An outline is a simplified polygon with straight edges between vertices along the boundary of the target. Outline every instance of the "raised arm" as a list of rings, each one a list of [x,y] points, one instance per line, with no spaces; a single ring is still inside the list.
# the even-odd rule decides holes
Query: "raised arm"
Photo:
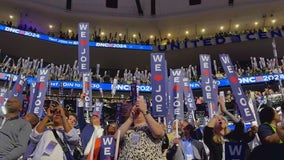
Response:
[[[61,105],[57,107],[57,108],[60,112],[62,120],[63,128],[64,126],[64,131],[67,133],[73,128],[70,124],[67,119],[68,119],[66,116],[65,111]]]
[[[130,114],[127,120],[120,126],[114,135],[114,138],[117,139],[118,134],[118,130],[120,131],[120,138],[123,138],[125,134],[130,127],[133,123],[133,113],[134,115],[133,106],[130,113]]]
[[[35,128],[35,129],[39,134],[43,133],[45,129],[48,122],[51,121],[52,121],[53,115],[53,113],[51,113],[54,109],[54,107],[50,105],[48,109],[47,110],[46,116],[43,118]]]
[[[221,111],[227,116],[235,123],[237,123],[241,120],[239,119],[233,115],[228,111],[226,107],[224,98],[220,97],[218,97],[218,103],[219,101]]]
[[[146,120],[146,122],[148,126],[149,127],[152,134],[155,138],[159,138],[163,137],[165,133],[164,132],[163,128],[160,125],[151,115],[147,110],[147,106],[146,102],[143,97],[144,96],[140,96],[137,98],[137,102],[136,105],[143,114]]]
[[[78,123],[80,131],[82,132],[82,131],[87,124],[87,123],[84,116],[84,98],[85,94],[83,93],[81,94],[79,99],[77,99],[78,102],[76,107],[77,111]]]

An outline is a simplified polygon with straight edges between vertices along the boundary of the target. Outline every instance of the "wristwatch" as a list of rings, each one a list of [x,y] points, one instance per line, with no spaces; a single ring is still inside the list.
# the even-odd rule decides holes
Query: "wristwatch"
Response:
[[[145,113],[143,113],[144,115],[145,116],[149,114],[150,113],[147,109]]]

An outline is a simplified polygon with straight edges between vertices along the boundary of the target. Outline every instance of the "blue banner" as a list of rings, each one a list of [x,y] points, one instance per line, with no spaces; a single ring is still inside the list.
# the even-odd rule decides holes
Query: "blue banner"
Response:
[[[103,101],[99,100],[101,99],[96,99],[95,104],[94,102],[94,106],[93,115],[96,115],[94,114],[98,115],[101,120],[103,120],[104,116],[103,118],[103,111],[102,113],[103,105],[104,105]]]
[[[115,138],[114,140],[113,136],[102,136],[101,139],[100,157],[99,159],[102,160],[109,160],[113,159],[113,157],[115,154]]]
[[[165,117],[167,114],[166,104],[167,100],[167,95],[166,91],[167,79],[168,76],[164,73],[166,73],[166,65],[165,54],[163,53],[152,53],[151,56],[151,74],[152,92],[152,115],[155,117]]]
[[[82,76],[83,84],[83,93],[85,93],[85,104],[84,102],[85,108],[91,108],[92,106],[92,95],[91,80],[91,74],[90,72],[88,73],[83,73],[83,78]]]
[[[217,114],[218,110],[219,110],[218,103],[218,87],[217,82],[214,78],[213,80],[212,87],[212,97],[213,95],[212,105],[211,110],[212,108],[212,113],[213,115]]]
[[[168,88],[174,91],[171,97],[171,105],[174,109],[174,113],[175,119],[182,120],[184,120],[184,105],[183,90],[182,85],[183,87],[183,73],[181,69],[173,69],[175,70],[171,70],[171,75],[173,78],[173,83],[171,88]]]
[[[244,122],[251,122],[255,120],[254,115],[248,104],[248,99],[245,94],[240,84],[239,85],[238,77],[231,62],[230,58],[228,54],[220,54],[220,60],[222,64],[224,70],[230,82],[230,85],[236,102],[241,115]]]
[[[0,88],[0,115],[2,115],[6,114],[5,111],[5,106],[4,106],[7,101],[7,88]]]
[[[79,40],[78,49],[78,61],[79,73],[89,72],[90,67],[89,64],[89,58],[90,60],[89,51],[89,23],[79,23],[78,26],[78,42]]]
[[[116,111],[115,116],[116,122],[117,122],[120,127],[122,124],[123,123],[121,113],[122,115],[122,103],[116,103]]]
[[[35,81],[31,83],[30,86],[29,91],[30,89],[30,94],[28,108],[28,112],[33,112],[34,108],[33,107],[33,103],[31,103],[33,99],[34,101],[34,97],[36,88],[36,82]]]
[[[196,126],[196,125],[195,121],[196,123],[195,118],[194,111],[193,110],[189,110],[187,114],[188,114],[188,118],[187,121],[194,126]]]
[[[209,116],[211,117],[214,115],[218,112],[218,106],[217,108],[218,98],[217,83],[214,84],[214,80],[212,76],[212,70],[211,59],[210,55],[205,54],[201,54],[200,57],[201,78],[201,86],[204,100],[208,105]]]
[[[212,84],[213,84],[212,72],[211,68],[212,68],[211,64],[211,60],[210,55],[204,54],[200,54],[199,56],[200,60],[201,76],[201,85],[203,96],[204,101],[207,103],[211,103],[213,99],[213,95],[212,92],[213,88]]]
[[[190,84],[188,78],[183,78],[183,90],[185,102],[186,107],[187,105],[188,110],[196,110],[196,105],[194,96],[191,88],[189,84]]]
[[[8,100],[9,99],[13,97],[21,97],[22,95],[23,90],[27,83],[26,79],[27,81],[27,79],[25,75],[20,74],[15,83],[13,87],[8,96]]]
[[[168,92],[167,96],[168,100],[167,101],[167,110],[168,110],[166,118],[167,130],[168,133],[171,133],[172,129],[172,123],[175,119],[174,114],[174,108],[171,102],[171,100],[173,96],[173,76],[170,75],[168,79],[167,86],[168,84],[167,89],[167,94]],[[173,69],[170,69],[170,73],[171,71]]]
[[[12,33],[25,36],[34,38],[42,40],[59,44],[64,45],[69,45],[74,46],[78,45],[78,41],[68,40],[66,40],[54,37],[48,36],[43,34],[35,33],[14,28],[3,25],[0,24],[0,31],[3,31]],[[108,43],[99,42],[89,42],[89,46],[91,47],[114,48],[120,49],[139,50],[153,51],[153,46],[149,45],[145,45],[129,44]]]
[[[48,76],[49,70],[44,68],[42,68],[38,70],[37,75],[35,90],[35,92],[31,100],[30,98],[31,108],[29,108],[30,111],[38,115],[38,117],[42,117],[44,109],[43,107],[44,105],[45,97],[47,92],[48,86],[48,81],[49,77]]]
[[[228,160],[243,160],[247,159],[245,157],[245,153],[246,149],[249,149],[244,147],[247,147],[243,144],[245,143],[239,143],[229,142],[225,142],[225,159]]]
[[[174,120],[174,119],[167,116],[166,118],[166,122],[167,128],[166,126],[167,130],[167,133],[171,133],[172,131],[172,124]]]

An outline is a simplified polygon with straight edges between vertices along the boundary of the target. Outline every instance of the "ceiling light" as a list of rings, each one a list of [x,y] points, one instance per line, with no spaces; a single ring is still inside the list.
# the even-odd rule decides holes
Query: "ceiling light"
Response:
[[[169,33],[168,32],[167,37],[171,37],[171,33]]]
[[[277,20],[273,19],[271,21],[273,24],[277,22],[275,21]]]
[[[68,29],[68,32],[71,33],[73,31],[70,29]]]
[[[188,35],[189,33],[189,31],[185,31],[185,34]]]
[[[52,29],[53,27],[53,25],[49,25],[49,28]]]
[[[105,33],[103,32],[101,32],[101,35],[105,35]]]
[[[220,30],[223,30],[224,28],[224,26],[220,26]]]
[[[150,39],[153,39],[155,37],[152,35],[150,35]]]
[[[204,27],[201,31],[203,33],[206,31]]]
[[[239,28],[239,24],[237,24],[236,23],[235,28]]]
[[[12,19],[14,18],[13,15],[9,15],[9,18]]]
[[[119,37],[123,36],[122,35],[122,33],[119,33]]]
[[[254,22],[254,25],[257,26],[258,24],[258,22]]]
[[[136,34],[133,34],[133,38],[137,37],[136,36]]]

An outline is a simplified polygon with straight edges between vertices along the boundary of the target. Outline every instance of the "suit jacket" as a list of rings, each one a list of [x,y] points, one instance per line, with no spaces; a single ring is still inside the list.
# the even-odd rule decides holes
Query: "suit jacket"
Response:
[[[168,148],[167,155],[167,160],[184,160],[185,158],[184,151],[184,147],[182,139],[180,139],[178,146],[173,144],[173,142],[172,141],[169,150]],[[206,153],[205,150],[203,143],[197,140],[193,139],[191,141],[192,146],[193,154],[195,160],[207,160],[208,158]]]

